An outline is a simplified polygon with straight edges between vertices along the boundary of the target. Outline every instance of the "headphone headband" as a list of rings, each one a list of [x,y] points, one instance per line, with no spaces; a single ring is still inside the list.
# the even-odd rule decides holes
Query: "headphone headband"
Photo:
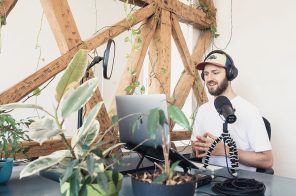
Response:
[[[231,81],[236,78],[238,74],[238,70],[235,66],[233,60],[230,55],[229,55],[225,52],[221,50],[214,50],[212,51],[205,57],[204,62],[212,55],[216,53],[225,55],[226,57],[225,68],[226,72],[226,76],[229,81]],[[204,81],[204,71],[202,71],[201,76]]]

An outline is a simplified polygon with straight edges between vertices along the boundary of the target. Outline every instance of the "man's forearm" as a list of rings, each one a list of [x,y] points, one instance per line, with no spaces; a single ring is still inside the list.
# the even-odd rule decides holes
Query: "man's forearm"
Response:
[[[238,149],[238,153],[239,161],[240,163],[245,165],[254,167],[259,168],[267,169],[272,167],[273,163],[272,151],[271,150],[262,152],[254,152],[246,151]]]

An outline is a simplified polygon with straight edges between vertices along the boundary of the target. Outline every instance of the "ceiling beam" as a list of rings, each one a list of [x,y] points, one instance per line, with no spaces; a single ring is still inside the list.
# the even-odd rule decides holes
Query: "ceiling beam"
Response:
[[[41,85],[60,72],[65,69],[68,64],[73,57],[79,49],[85,49],[92,50],[107,42],[111,38],[113,38],[125,31],[154,14],[156,9],[154,4],[152,4],[138,10],[134,13],[135,19],[134,21],[129,21],[128,19],[124,19],[104,31],[99,32],[70,50],[58,58],[48,64],[34,73],[18,83],[6,90],[0,94],[0,104],[4,104],[8,103],[17,102]]]
[[[64,54],[76,46],[80,43],[81,43],[81,38],[75,22],[70,8],[68,3],[67,0],[40,0],[44,11],[44,13],[48,21],[52,31],[53,32],[61,54]]]
[[[166,10],[177,15],[180,21],[181,22],[193,25],[194,26],[199,29],[207,29],[211,27],[213,22],[213,20],[207,17],[207,14],[205,13],[200,9],[194,8],[181,2],[178,0],[128,0],[128,3],[133,4],[139,6],[154,3],[159,7],[162,9]],[[126,2],[126,0],[122,0],[120,1]]]

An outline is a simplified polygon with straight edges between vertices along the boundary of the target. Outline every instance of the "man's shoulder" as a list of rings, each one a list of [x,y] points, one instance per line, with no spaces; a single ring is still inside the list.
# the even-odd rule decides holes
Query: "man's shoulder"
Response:
[[[206,110],[214,106],[214,104],[213,100],[209,100],[208,102],[202,104],[199,108],[199,110]]]
[[[233,100],[232,104],[233,104],[235,108],[243,108],[244,110],[251,111],[259,111],[257,107],[252,103],[245,99],[239,96],[238,96]]]

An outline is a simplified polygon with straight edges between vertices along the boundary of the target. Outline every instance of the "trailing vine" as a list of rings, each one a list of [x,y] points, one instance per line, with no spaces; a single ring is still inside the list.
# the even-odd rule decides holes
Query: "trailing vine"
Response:
[[[136,6],[134,5],[128,4],[128,0],[126,0],[124,4],[124,8],[126,15],[127,20],[129,23],[130,29],[129,27],[130,34],[124,38],[124,42],[130,44],[131,46],[131,51],[137,51],[141,49],[142,41],[141,31],[141,27],[143,24],[138,27],[135,27],[130,24],[134,23],[136,19],[133,13]],[[133,94],[136,90],[137,89],[139,88],[140,94],[144,94],[145,92],[145,86],[141,84],[139,80],[137,80],[136,73],[136,71],[131,69],[132,68],[128,67],[128,70],[131,75],[132,80],[129,85],[125,88],[126,93],[129,95]],[[130,58],[130,53],[126,53],[126,58]]]
[[[209,29],[213,36],[215,38],[219,37],[220,34],[217,31],[217,27],[215,22],[216,18],[215,15],[216,15],[214,11],[209,8],[209,6],[202,2],[193,3],[192,0],[187,0],[191,7],[202,10],[206,15],[206,16],[211,22],[211,24],[210,29]]]

